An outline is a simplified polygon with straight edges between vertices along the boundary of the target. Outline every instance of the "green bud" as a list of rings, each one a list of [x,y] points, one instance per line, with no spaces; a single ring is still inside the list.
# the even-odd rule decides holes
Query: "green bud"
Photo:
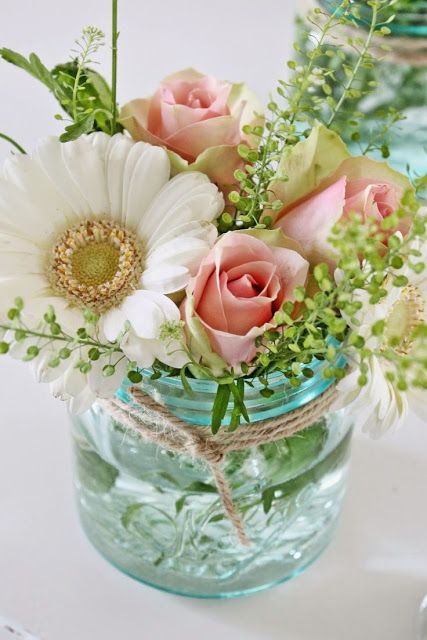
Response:
[[[109,364],[103,367],[102,372],[105,377],[110,377],[115,374],[115,368],[113,365]]]
[[[14,302],[15,305],[18,310],[18,311],[22,311],[24,307],[24,302],[22,298],[21,297],[17,297]]]
[[[92,368],[92,366],[90,362],[84,362],[80,364],[79,369],[82,374],[86,374],[90,372]]]
[[[71,355],[71,351],[69,348],[65,347],[63,348],[61,348],[59,352],[59,358],[63,360],[68,359]]]
[[[420,263],[412,264],[411,266],[412,270],[417,274],[421,274],[425,269],[425,264],[422,262],[418,262]]]
[[[9,345],[7,342],[1,341],[0,344],[0,355],[7,354],[9,350]]]
[[[301,286],[299,286],[294,289],[294,294],[295,300],[299,302],[303,302],[305,297],[306,292],[305,287]]]
[[[274,395],[274,391],[271,389],[267,387],[262,389],[261,388],[260,393],[261,395],[266,398],[269,398]]]
[[[265,353],[264,353],[260,355],[259,360],[262,366],[266,367],[267,366],[270,364],[270,360],[269,356]]]
[[[229,201],[234,204],[235,204],[238,202],[239,202],[241,196],[240,195],[237,191],[231,191],[228,196]]]
[[[27,348],[26,357],[25,359],[27,360],[31,360],[38,356],[40,352],[40,348],[35,345],[32,345]]]
[[[55,322],[52,322],[50,326],[50,330],[53,335],[59,335],[61,332],[61,328],[59,324]]]
[[[407,383],[406,382],[403,378],[400,378],[397,383],[397,388],[401,391],[407,391],[408,387]]]
[[[88,355],[89,359],[92,361],[97,361],[100,357],[101,354],[100,353],[99,349],[95,347],[93,347],[89,350]]]
[[[8,319],[12,321],[18,318],[20,314],[20,311],[16,308],[12,308],[8,310],[7,315]]]
[[[398,275],[400,276],[396,276],[393,280],[393,285],[397,287],[403,287],[407,286],[408,282],[409,282],[407,277],[403,275]]]
[[[83,315],[85,320],[88,324],[94,325],[98,322],[98,317],[92,310],[88,309],[86,310],[85,310]]]
[[[46,323],[47,322],[49,324],[56,321],[56,315],[52,306],[50,306],[49,305],[48,310],[43,316]]]
[[[313,274],[317,282],[321,282],[321,281],[329,276],[329,270],[327,265],[323,263],[316,265],[314,269]]]
[[[400,269],[402,268],[404,263],[402,258],[401,257],[396,255],[395,257],[394,255],[391,261],[391,266],[396,269]]]
[[[133,383],[135,384],[139,384],[142,380],[143,378],[140,372],[139,372],[135,370],[131,370],[133,371],[129,371],[127,375],[129,380]]]
[[[384,332],[385,328],[385,321],[383,320],[379,320],[373,324],[371,329],[372,335],[376,336],[377,337],[381,336]]]

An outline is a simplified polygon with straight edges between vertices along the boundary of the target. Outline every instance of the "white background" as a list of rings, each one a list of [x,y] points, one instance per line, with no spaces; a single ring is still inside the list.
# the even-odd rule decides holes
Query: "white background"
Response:
[[[48,388],[35,385],[23,364],[0,360],[0,615],[20,622],[43,640],[214,640],[411,640],[414,636],[414,619],[418,603],[427,588],[427,515],[426,480],[427,426],[411,417],[402,432],[375,443],[358,434],[354,442],[352,472],[341,525],[333,545],[306,574],[270,592],[237,601],[194,601],[160,593],[130,580],[111,567],[92,550],[79,529],[73,504],[70,443],[65,408],[49,397]],[[148,95],[165,74],[191,65],[222,78],[247,81],[264,100],[280,74],[291,47],[294,0],[144,0],[122,0],[120,10],[119,100]],[[36,51],[48,67],[66,59],[73,40],[85,24],[94,24],[109,30],[109,2],[98,0],[23,0],[11,2],[1,1],[0,44],[25,53]],[[40,136],[61,131],[53,115],[59,110],[43,86],[3,62],[0,66],[0,129],[15,137],[29,150]],[[101,68],[108,75],[108,53],[106,47]],[[0,157],[5,158],[10,149],[0,141]]]

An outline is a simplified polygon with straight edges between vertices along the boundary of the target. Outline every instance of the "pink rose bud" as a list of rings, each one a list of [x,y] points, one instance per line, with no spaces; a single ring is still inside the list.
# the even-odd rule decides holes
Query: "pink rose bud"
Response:
[[[287,182],[273,181],[270,187],[275,196],[285,204],[278,214],[274,226],[281,229],[285,235],[301,243],[311,263],[327,262],[334,266],[333,253],[328,240],[333,226],[340,221],[348,218],[351,213],[360,214],[365,221],[369,218],[379,222],[398,210],[403,194],[411,186],[406,177],[393,170],[385,162],[379,162],[363,157],[351,157],[344,144],[337,135],[318,125],[306,140],[296,145],[284,158],[281,164],[281,170],[288,178]],[[408,232],[408,220],[402,219],[396,229],[404,234]]]
[[[193,313],[200,322],[214,352],[221,356],[225,362],[234,367],[238,367],[243,362],[249,363],[255,356],[257,349],[255,343],[256,337],[262,335],[269,327],[274,326],[274,315],[287,300],[293,301],[295,287],[306,284],[309,264],[297,251],[279,246],[270,246],[254,236],[240,232],[231,232],[221,237],[202,263],[197,274],[187,290],[187,300],[183,305],[183,314]],[[189,344],[191,349],[191,336],[189,336]]]
[[[261,113],[261,107],[255,97],[244,84],[233,84],[200,73],[192,69],[186,69],[164,79],[151,98],[135,99],[123,107],[121,114],[121,122],[134,138],[165,147],[171,151],[172,168],[175,173],[184,170],[199,170],[207,174],[214,181],[222,185],[232,183],[235,169],[243,163],[236,149],[240,143],[249,141],[243,132],[244,124],[255,124],[257,113]]]

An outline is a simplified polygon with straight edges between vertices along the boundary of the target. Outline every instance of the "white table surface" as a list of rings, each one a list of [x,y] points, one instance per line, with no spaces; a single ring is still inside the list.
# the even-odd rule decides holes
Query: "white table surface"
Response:
[[[65,408],[50,397],[47,387],[35,384],[23,364],[1,359],[0,372],[0,615],[21,623],[42,640],[222,640],[411,640],[414,636],[414,619],[418,603],[427,589],[427,425],[412,417],[399,433],[375,443],[360,434],[355,437],[350,483],[340,526],[333,545],[306,574],[269,592],[236,601],[196,601],[164,594],[134,582],[111,567],[90,546],[79,528],[73,502],[70,442]],[[160,78],[174,70],[192,65],[223,78],[248,81],[263,99],[280,74],[291,43],[293,0],[216,0],[212,3],[191,0],[121,1],[120,100],[149,94]],[[96,24],[108,30],[108,2],[79,0],[68,3],[51,0],[19,0],[1,8],[0,43],[23,52],[37,51],[49,67],[64,59],[74,37],[85,24]],[[43,135],[59,132],[59,125],[51,116],[59,110],[44,88],[21,72],[4,63],[0,65],[0,130],[16,137],[28,149]],[[0,142],[0,158],[8,155],[8,147]],[[101,68],[108,74],[107,51]]]

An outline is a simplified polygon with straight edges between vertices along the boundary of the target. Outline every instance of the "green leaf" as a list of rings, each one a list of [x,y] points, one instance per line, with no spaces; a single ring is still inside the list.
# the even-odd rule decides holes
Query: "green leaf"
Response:
[[[213,523],[221,521],[225,519],[225,515],[221,513],[220,513],[211,517],[208,522],[211,523]]]
[[[212,410],[212,422],[211,427],[213,434],[217,433],[221,426],[223,420],[225,416],[228,406],[231,390],[232,385],[218,385],[216,394]]]
[[[94,113],[94,118],[93,129],[111,133],[111,90],[105,79],[97,72],[89,68],[84,68],[83,72],[80,77],[77,92],[77,109],[79,114],[85,114]],[[73,61],[55,66],[52,71],[52,75],[61,89],[63,98],[61,102],[62,108],[73,118],[73,89],[76,76],[78,72],[78,60]],[[116,131],[122,131],[123,127],[119,124]]]
[[[0,56],[6,61],[22,69],[44,84],[55,96],[60,102],[63,97],[61,86],[59,85],[54,77],[41,61],[39,57],[35,53],[31,53],[28,59],[11,49],[3,48],[0,51]]]
[[[290,451],[292,469],[289,470],[291,477],[285,482],[266,488],[262,494],[263,512],[268,513],[276,500],[287,499],[296,494],[309,484],[318,482],[327,473],[340,466],[348,456],[352,432],[348,433],[335,449],[330,452],[325,458],[307,470],[302,471],[308,467],[310,460],[316,459],[324,446],[327,438],[327,430],[321,425],[317,427],[310,427],[302,432],[304,435],[303,442],[298,443],[299,434],[287,439],[287,445],[299,448]]]
[[[230,385],[230,389],[233,395],[234,399],[234,404],[238,406],[239,410],[245,421],[249,423],[250,419],[244,402],[244,382],[243,378],[238,378],[235,385],[233,384]]]
[[[180,376],[183,387],[185,391],[190,397],[195,395],[193,389],[186,376],[186,372],[187,368],[185,365],[180,371]]]
[[[107,493],[113,486],[119,474],[118,470],[113,466],[101,458],[96,452],[84,449],[80,447],[77,450],[77,468],[80,482],[86,489],[95,493]]]
[[[121,522],[123,526],[127,529],[131,523],[133,516],[145,505],[142,503],[135,503],[131,505],[130,505],[123,514],[121,518]]]
[[[74,140],[80,137],[81,135],[89,133],[93,130],[94,120],[94,115],[95,114],[91,113],[83,119],[79,121],[66,126],[65,131],[60,137],[60,141],[63,142]]]
[[[263,491],[262,496],[263,509],[265,514],[268,514],[271,509],[274,497],[274,488],[270,488]]]
[[[186,500],[186,496],[184,495],[183,495],[176,501],[175,506],[176,514],[178,515],[182,510],[184,506]]]
[[[188,486],[187,486],[185,490],[190,493],[217,493],[217,489],[215,486],[205,483],[199,481],[195,481]]]

